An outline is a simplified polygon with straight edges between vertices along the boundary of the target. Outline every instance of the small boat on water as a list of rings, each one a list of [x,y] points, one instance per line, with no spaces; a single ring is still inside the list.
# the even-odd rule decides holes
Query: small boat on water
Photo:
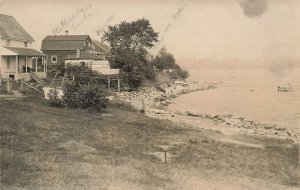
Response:
[[[284,86],[279,86],[278,84],[278,92],[289,92],[293,91],[293,89],[290,83],[288,83],[288,84]]]

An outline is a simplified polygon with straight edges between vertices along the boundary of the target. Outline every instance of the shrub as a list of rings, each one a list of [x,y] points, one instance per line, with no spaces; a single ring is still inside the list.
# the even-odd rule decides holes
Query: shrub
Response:
[[[170,53],[163,47],[158,54],[152,61],[151,63],[155,66],[158,71],[167,71],[171,79],[185,79],[189,77],[189,75],[188,71],[184,70],[177,64],[173,54]]]
[[[185,79],[189,77],[189,74],[187,70],[186,70],[181,69],[177,70],[177,73],[178,77],[183,78],[181,79]]]
[[[107,90],[106,83],[101,77],[99,73],[85,66],[70,66],[70,65],[66,67],[66,72],[69,77],[74,75],[74,80],[72,81],[66,82],[64,89],[63,88],[64,93],[63,100],[64,104],[68,107],[85,109],[88,108],[93,108],[97,110],[102,110],[100,109],[106,108],[108,101],[107,97],[108,93]]]
[[[47,71],[47,77],[50,78],[54,78],[54,76],[55,76],[57,72],[62,73],[64,73],[66,68],[65,69],[65,65],[62,61],[62,63],[55,64],[53,65],[49,65]]]
[[[169,75],[170,79],[176,80],[177,78],[178,80],[178,75],[176,71],[174,71],[166,73]]]
[[[108,103],[106,86],[97,83],[89,84],[80,84],[76,82],[72,81],[67,83],[64,89],[64,93],[63,100],[67,107],[78,108],[86,109],[87,108],[93,108],[97,110],[102,110],[100,109],[106,108],[107,103]]]
[[[163,70],[174,69],[176,66],[176,61],[173,54],[169,53],[165,47],[163,47],[159,52],[157,56],[152,60],[153,65],[155,65],[157,69],[161,71]]]
[[[57,89],[53,88],[51,89],[50,90],[48,94],[50,107],[51,106],[58,107],[62,107],[64,103],[63,102],[62,98],[59,97],[59,93]]]

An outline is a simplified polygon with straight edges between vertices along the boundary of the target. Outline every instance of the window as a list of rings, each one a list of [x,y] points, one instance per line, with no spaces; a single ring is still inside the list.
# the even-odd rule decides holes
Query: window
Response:
[[[56,62],[57,64],[57,57],[58,56],[55,55],[51,56],[51,63],[55,64]]]
[[[7,62],[6,60],[7,66],[7,70],[11,69],[10,68],[10,58],[11,57],[7,56]]]
[[[7,43],[7,44],[5,45],[10,46],[10,40],[8,38]]]
[[[88,49],[86,47],[86,41],[84,41],[84,50]]]
[[[15,79],[15,75],[9,75],[9,78],[14,80]]]
[[[24,47],[28,47],[28,46],[27,42],[24,42]]]

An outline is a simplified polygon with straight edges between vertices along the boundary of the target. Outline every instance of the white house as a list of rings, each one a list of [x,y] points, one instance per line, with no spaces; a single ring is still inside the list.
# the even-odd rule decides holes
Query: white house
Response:
[[[6,15],[0,14],[0,78],[11,78],[15,80],[22,79],[29,79],[31,73],[33,73],[40,77],[46,77],[47,66],[42,53],[36,50],[31,48],[34,40],[26,31],[16,20],[14,17]]]

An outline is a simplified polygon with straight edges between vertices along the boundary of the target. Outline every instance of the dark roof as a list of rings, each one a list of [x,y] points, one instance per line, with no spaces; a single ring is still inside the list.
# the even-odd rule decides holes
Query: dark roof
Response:
[[[65,58],[65,60],[98,60],[102,59],[93,54],[86,51],[81,51],[79,57],[77,57],[77,54],[70,55]]]
[[[30,34],[18,23],[14,17],[6,15],[0,14],[0,38],[5,39],[11,39],[16,40],[33,42],[34,40]]]
[[[62,36],[48,35],[50,36],[46,36],[43,40],[59,41],[84,41],[88,38],[90,38],[89,35],[60,35]]]
[[[3,47],[5,48],[16,53],[16,54],[24,56],[42,56],[44,55],[40,52],[36,50],[28,48],[24,48],[8,47]]]
[[[48,36],[43,39],[41,49],[42,51],[49,50],[75,50],[79,49],[80,50],[84,50],[84,43],[88,38],[90,39],[89,35],[65,35],[61,36]]]
[[[84,48],[84,42],[82,41],[42,41],[42,45],[41,50],[43,51],[48,50],[78,50],[76,49],[83,50]]]
[[[96,40],[92,40],[94,45],[95,45],[95,50],[101,52],[99,53],[109,54],[111,50],[111,48],[105,44],[101,42]]]

